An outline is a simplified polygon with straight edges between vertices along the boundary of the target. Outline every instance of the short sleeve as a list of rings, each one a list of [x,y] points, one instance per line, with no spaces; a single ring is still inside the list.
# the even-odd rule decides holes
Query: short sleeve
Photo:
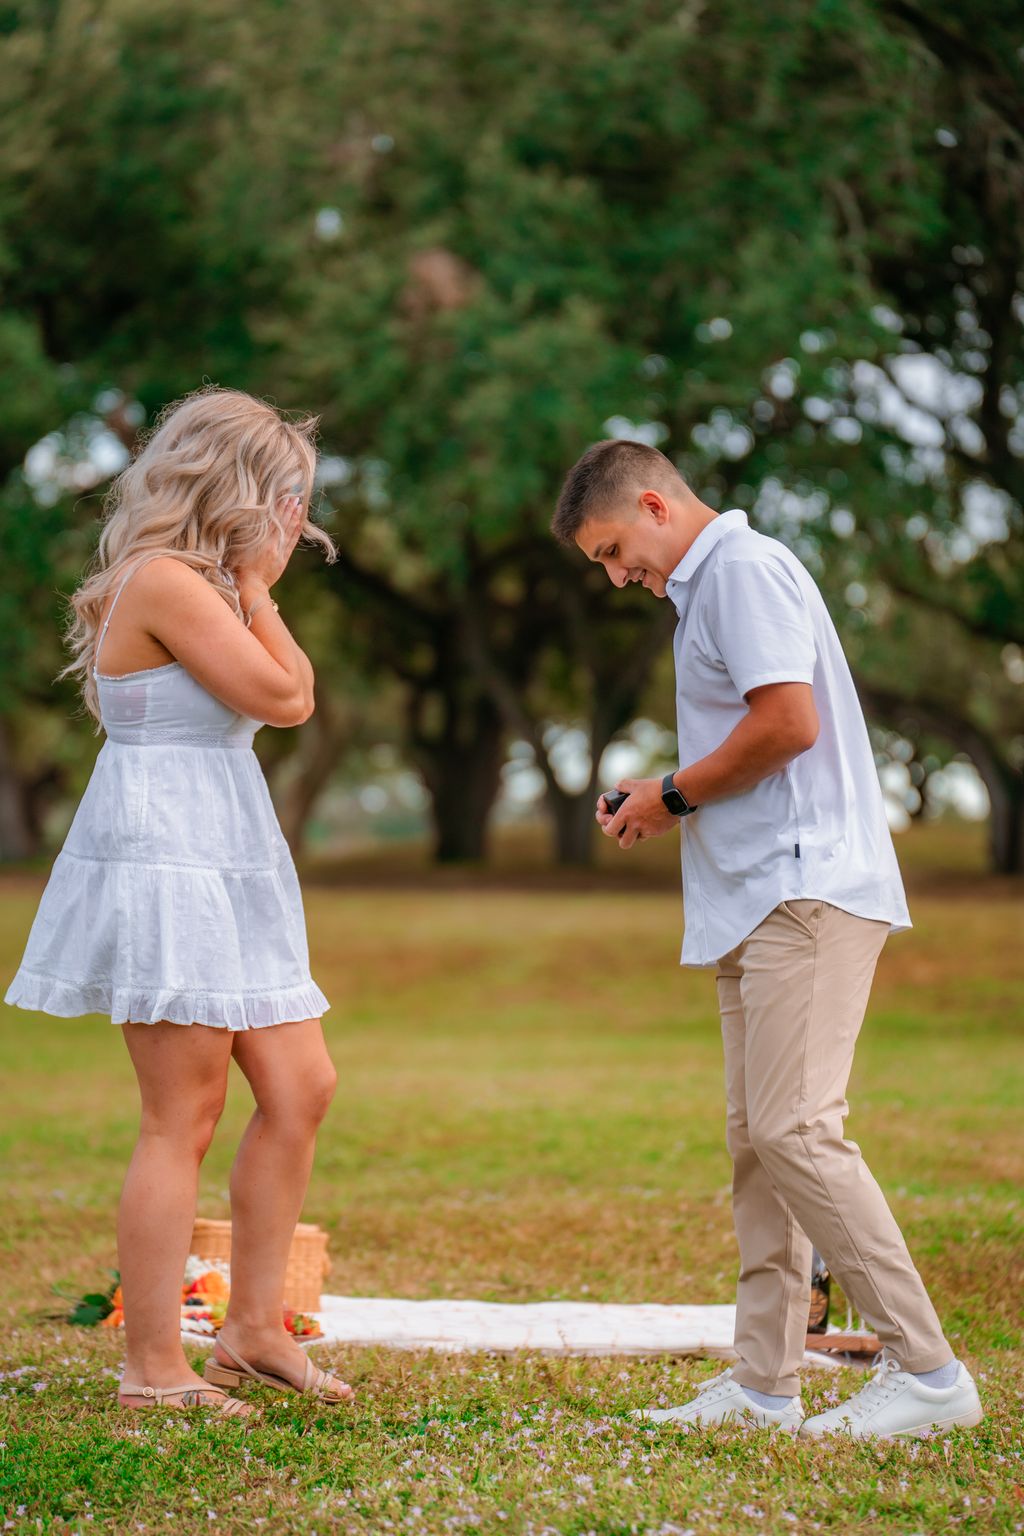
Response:
[[[790,682],[813,683],[816,650],[811,613],[795,577],[779,559],[739,559],[723,561],[713,571],[707,613],[708,625],[729,674],[741,697],[752,689],[772,683]]]

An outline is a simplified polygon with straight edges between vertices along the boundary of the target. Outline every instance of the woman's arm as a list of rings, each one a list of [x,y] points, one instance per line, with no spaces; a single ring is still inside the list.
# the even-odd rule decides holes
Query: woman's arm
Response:
[[[174,557],[158,557],[143,567],[131,583],[147,631],[208,691],[237,712],[276,726],[291,726],[306,721],[313,709],[313,675],[311,665],[269,600],[259,606],[248,629],[200,574]],[[251,580],[240,584],[243,613],[256,606],[270,589]]]
[[[276,610],[269,591],[285,569],[298,540],[304,516],[301,498],[294,497],[281,504],[281,536],[263,549],[238,578],[241,607],[250,624],[244,625],[200,573],[175,557],[157,557],[143,566],[129,585],[130,608],[146,634],[171,655],[212,694],[237,712],[278,727],[302,723],[313,712],[314,669]]]

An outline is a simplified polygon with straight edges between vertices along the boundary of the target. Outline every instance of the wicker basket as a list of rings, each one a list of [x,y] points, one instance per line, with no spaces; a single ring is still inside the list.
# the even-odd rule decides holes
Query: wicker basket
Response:
[[[316,1225],[300,1223],[296,1226],[289,1254],[285,1277],[284,1304],[289,1309],[305,1312],[319,1312],[321,1301],[321,1287],[331,1265],[327,1252],[327,1234]],[[200,1258],[231,1261],[231,1222],[226,1220],[197,1218],[194,1224],[190,1252]]]

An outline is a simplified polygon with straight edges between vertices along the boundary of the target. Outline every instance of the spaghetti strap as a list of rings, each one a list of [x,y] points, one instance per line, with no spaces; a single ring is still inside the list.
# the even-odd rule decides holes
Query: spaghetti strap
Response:
[[[93,673],[96,674],[101,651],[111,619],[120,597],[131,577],[147,562],[144,560],[128,570],[117,590],[101,629],[94,653],[93,666]]]
[[[145,556],[130,568],[119,585],[109,609],[105,620],[101,627],[94,654],[92,670],[94,675],[98,675],[98,665],[100,654],[107,632],[112,617],[118,601],[129,581],[142,567],[165,552],[157,552]],[[235,580],[230,572],[225,573],[223,566],[217,567],[233,581]]]
[[[129,581],[145,565],[159,556],[158,552],[145,556],[127,571],[116,592],[100,631],[94,654],[93,665],[93,674],[98,676],[98,665],[101,649],[106,636],[109,625],[118,601]]]

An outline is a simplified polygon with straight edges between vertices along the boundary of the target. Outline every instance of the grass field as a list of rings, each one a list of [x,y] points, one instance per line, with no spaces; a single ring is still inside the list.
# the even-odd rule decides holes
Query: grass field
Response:
[[[105,1020],[50,1020],[0,1008],[6,1094],[0,1143],[5,1171],[0,1485],[5,1531],[412,1532],[636,1533],[1024,1531],[1024,1147],[1024,957],[1021,888],[981,875],[976,831],[918,828],[899,841],[916,928],[886,946],[855,1066],[848,1129],[885,1187],[956,1348],[977,1376],[988,1415],[982,1427],[923,1444],[813,1446],[764,1433],[676,1435],[637,1426],[630,1407],[679,1399],[719,1366],[711,1362],[513,1359],[322,1351],[358,1388],[356,1409],[327,1411],[269,1394],[253,1429],[166,1414],[138,1419],[114,1406],[117,1337],[56,1323],[54,1288],[89,1290],[114,1266],[113,1212],[135,1128],[134,1086],[119,1032]],[[645,853],[622,880],[607,868],[588,882],[560,881],[507,861],[500,879],[366,872],[335,886],[309,880],[307,903],[315,975],[334,1003],[325,1022],[341,1088],[324,1131],[305,1214],[331,1231],[332,1292],[485,1298],[732,1301],[735,1282],[720,1045],[711,976],[678,969],[679,892],[662,853]],[[43,878],[33,872],[0,878],[0,975],[14,971]],[[226,1215],[227,1168],[248,1107],[238,1081],[202,1176],[200,1211]],[[810,1374],[803,1393],[813,1411],[854,1389],[859,1376]]]

